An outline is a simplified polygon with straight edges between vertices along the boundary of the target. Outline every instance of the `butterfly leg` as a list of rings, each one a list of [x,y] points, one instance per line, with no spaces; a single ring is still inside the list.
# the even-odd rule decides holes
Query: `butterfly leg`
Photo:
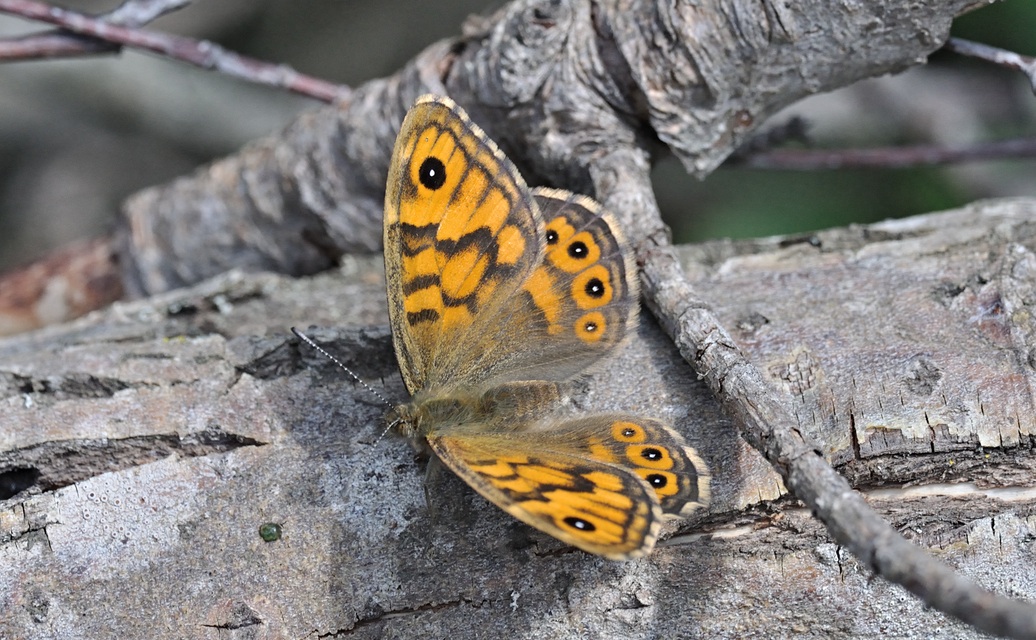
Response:
[[[425,476],[424,487],[424,494],[426,506],[430,516],[432,526],[436,526],[438,522],[438,518],[440,511],[438,503],[433,499],[436,494],[442,495],[442,491],[437,491],[433,486],[442,482],[444,477],[442,473],[444,466],[437,456],[431,455],[428,459]]]

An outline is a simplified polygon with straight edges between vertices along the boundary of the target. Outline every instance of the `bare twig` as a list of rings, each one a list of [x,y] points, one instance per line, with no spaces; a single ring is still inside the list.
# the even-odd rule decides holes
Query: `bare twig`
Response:
[[[20,61],[44,58],[76,57],[121,51],[121,46],[94,38],[70,33],[62,30],[55,30],[47,32],[0,41],[0,61]],[[138,28],[163,15],[180,9],[191,4],[194,0],[128,0],[116,9],[99,17],[109,23],[134,28]]]
[[[993,160],[1009,158],[1036,158],[1036,138],[1020,138],[1016,139],[983,143],[964,148],[954,149],[933,145],[863,149],[820,150],[810,149],[780,149],[749,153],[732,159],[732,164],[744,167],[771,169],[798,170],[842,169],[853,168],[902,168],[920,166],[929,166],[985,160]]]
[[[102,17],[108,22],[128,27],[140,27],[151,22],[161,16],[178,10],[192,4],[194,0],[126,0],[122,5]]]
[[[88,37],[57,31],[51,31],[18,38],[0,40],[0,62],[25,61],[39,59],[52,59],[104,54],[119,52],[120,46]]]
[[[1036,58],[1022,55],[988,45],[954,37],[949,39],[943,47],[947,50],[963,55],[978,58],[1008,68],[1020,71],[1026,75],[1035,94],[1036,92]]]
[[[1020,639],[1036,639],[1036,606],[987,591],[911,543],[875,512],[823,456],[821,447],[800,429],[798,422],[759,368],[751,362],[709,306],[689,282],[664,228],[654,199],[649,167],[635,148],[623,150],[616,146],[612,153],[597,159],[593,175],[605,178],[595,182],[597,194],[614,210],[625,210],[640,219],[652,218],[656,230],[638,245],[638,263],[642,265],[643,298],[688,363],[692,365],[737,425],[744,439],[763,454],[783,478],[787,488],[823,522],[836,542],[849,550],[876,575],[906,588],[931,606],[985,632]],[[606,179],[619,173],[624,177],[617,182]]]
[[[299,73],[286,65],[274,65],[231,52],[214,43],[124,26],[31,0],[0,0],[0,12],[53,24],[73,33],[91,37],[107,42],[147,51],[196,66],[253,82],[281,88],[326,102],[348,98],[352,94],[349,88]],[[122,15],[124,19],[138,19],[151,15],[156,10],[174,6],[172,0],[164,4],[159,0],[154,0],[152,4],[128,8]]]

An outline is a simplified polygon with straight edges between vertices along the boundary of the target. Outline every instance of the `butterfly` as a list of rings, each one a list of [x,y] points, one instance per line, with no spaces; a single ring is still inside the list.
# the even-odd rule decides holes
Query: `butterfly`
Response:
[[[601,413],[576,418],[556,416],[567,386],[615,351],[636,326],[639,300],[637,275],[631,249],[610,214],[590,198],[555,189],[529,188],[513,164],[452,99],[427,95],[420,98],[406,115],[394,148],[386,190],[384,236],[388,302],[395,352],[411,400],[390,412],[389,420],[401,434],[423,445],[478,493],[521,521],[585,551],[618,560],[634,559],[653,550],[664,518],[683,516],[709,503],[709,475],[706,464],[675,430],[655,419],[617,413]]]

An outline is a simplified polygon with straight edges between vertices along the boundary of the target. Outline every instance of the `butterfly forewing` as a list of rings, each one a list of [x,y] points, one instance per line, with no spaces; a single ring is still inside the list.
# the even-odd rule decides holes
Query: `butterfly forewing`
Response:
[[[448,100],[420,100],[405,118],[396,144],[386,194],[385,221],[385,248],[390,314],[398,358],[410,391],[433,386],[444,386],[457,379],[467,380],[475,374],[472,366],[463,367],[463,354],[485,351],[500,353],[502,345],[492,343],[492,335],[478,330],[477,324],[486,322],[486,310],[500,307],[534,268],[543,250],[543,226],[530,193],[517,171],[490,140]]]

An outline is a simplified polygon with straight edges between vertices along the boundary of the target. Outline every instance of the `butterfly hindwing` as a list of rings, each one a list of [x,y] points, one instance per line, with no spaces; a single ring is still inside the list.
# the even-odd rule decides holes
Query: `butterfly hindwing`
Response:
[[[536,189],[534,194],[546,227],[546,250],[540,263],[522,286],[522,301],[526,306],[525,331],[533,340],[533,344],[523,361],[513,362],[508,373],[516,377],[548,369],[552,380],[564,380],[584,372],[596,362],[613,352],[635,326],[638,307],[639,292],[636,268],[629,249],[612,217],[596,202],[586,197],[554,189]]]
[[[640,416],[610,414],[593,416],[571,422],[563,429],[584,434],[578,441],[586,445],[588,454],[595,458],[607,458],[611,463],[629,468],[652,487],[664,514],[668,516],[683,517],[708,504],[710,497],[710,475],[707,467],[695,450],[688,446],[681,435],[660,421]]]
[[[638,476],[627,469],[573,453],[570,446],[547,434],[543,438],[525,439],[526,433],[501,434],[491,432],[482,434],[430,434],[427,442],[443,463],[483,496],[519,520],[585,551],[613,559],[623,560],[641,556],[653,549],[661,523],[662,512],[649,487]]]
[[[522,521],[589,552],[615,559],[628,559],[649,551],[654,545],[663,516],[685,516],[708,503],[710,478],[705,464],[674,430],[655,420],[621,414],[601,414],[565,421],[538,430],[516,429],[457,434],[435,431],[428,434],[428,443],[443,462],[481,494]]]
[[[638,299],[636,272],[628,247],[609,214],[590,198],[554,189],[533,190],[538,215],[544,219],[543,248],[534,267],[510,298],[498,297],[481,308],[479,317],[469,328],[473,335],[462,343],[475,348],[456,349],[435,360],[446,369],[445,383],[459,378],[467,384],[492,385],[527,380],[564,381],[587,371],[591,366],[613,352],[635,325]],[[444,376],[432,374],[431,379],[444,380]]]
[[[636,270],[625,242],[609,214],[589,198],[558,190],[538,189],[533,192],[539,213],[545,220],[544,250],[534,268],[511,298],[500,297],[482,307],[480,316],[469,328],[473,335],[462,343],[476,348],[455,349],[435,360],[446,369],[446,377],[433,374],[429,377],[448,383],[457,378],[467,384],[498,385],[527,380],[565,381],[582,373],[614,351],[635,326],[638,297]]]

